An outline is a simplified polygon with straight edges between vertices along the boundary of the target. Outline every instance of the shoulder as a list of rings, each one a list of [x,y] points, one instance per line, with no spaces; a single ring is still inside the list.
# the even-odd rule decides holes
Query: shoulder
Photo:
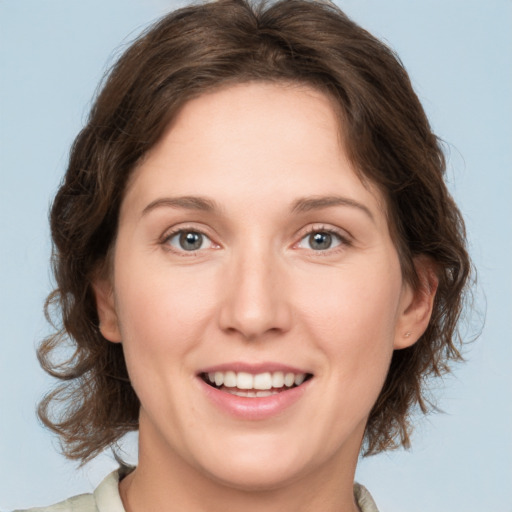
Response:
[[[379,512],[375,503],[371,495],[367,489],[361,484],[355,483],[354,486],[354,495],[358,506],[361,512]]]
[[[82,494],[50,506],[33,508],[25,510],[18,510],[12,512],[125,512],[119,493],[118,486],[119,480],[133,469],[128,467],[123,466],[106,477],[96,489],[93,494]]]
[[[13,511],[16,512],[98,512],[93,494],[83,494],[68,499],[59,503],[50,506],[33,508],[22,511]]]

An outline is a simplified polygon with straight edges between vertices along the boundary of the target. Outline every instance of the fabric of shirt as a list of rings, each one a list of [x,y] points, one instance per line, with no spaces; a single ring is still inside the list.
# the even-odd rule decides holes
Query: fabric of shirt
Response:
[[[34,508],[28,509],[24,511],[19,510],[13,512],[126,512],[122,503],[119,491],[119,480],[131,470],[126,468],[122,468],[108,475],[101,483],[92,494],[82,494],[68,499],[64,501],[51,506]],[[361,512],[379,512],[367,488],[355,482],[354,487],[354,496]]]

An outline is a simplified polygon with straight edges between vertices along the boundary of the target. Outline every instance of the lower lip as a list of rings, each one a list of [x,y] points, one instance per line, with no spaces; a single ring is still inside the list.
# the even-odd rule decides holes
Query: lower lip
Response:
[[[207,384],[202,378],[198,377],[203,390],[208,398],[220,409],[226,413],[241,419],[254,421],[267,419],[279,415],[296,403],[303,395],[309,386],[311,380],[308,380],[299,386],[285,390],[269,396],[261,397],[241,397],[218,389]]]

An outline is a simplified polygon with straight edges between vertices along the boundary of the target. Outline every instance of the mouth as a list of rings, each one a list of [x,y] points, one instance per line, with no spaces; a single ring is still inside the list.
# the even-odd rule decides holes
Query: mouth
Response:
[[[216,372],[201,373],[199,376],[205,383],[214,388],[230,394],[242,397],[255,398],[272,396],[300,386],[312,378],[314,376],[309,373],[298,373],[277,371],[275,372],[264,372],[256,374],[252,374],[247,372],[223,371],[214,371]]]

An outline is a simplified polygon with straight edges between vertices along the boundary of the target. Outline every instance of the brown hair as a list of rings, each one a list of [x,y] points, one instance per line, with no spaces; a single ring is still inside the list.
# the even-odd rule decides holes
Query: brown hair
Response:
[[[426,254],[436,266],[439,282],[432,318],[424,335],[411,347],[394,353],[386,382],[369,418],[365,436],[365,451],[369,454],[409,443],[409,420],[411,411],[418,405],[426,413],[425,378],[446,372],[451,362],[459,359],[457,327],[470,270],[463,221],[444,183],[445,163],[441,147],[412,88],[406,72],[393,51],[350,20],[333,4],[304,0],[285,0],[251,5],[247,0],[221,0],[210,3],[190,6],[168,14],[131,45],[110,72],[94,104],[87,124],[77,137],[72,148],[68,170],[51,208],[51,228],[54,245],[53,266],[57,287],[47,300],[47,317],[60,313],[61,322],[53,335],[43,341],[37,354],[44,369],[63,382],[40,403],[39,415],[45,425],[59,434],[66,456],[84,462],[115,443],[123,434],[138,427],[139,402],[129,381],[120,344],[108,343],[99,332],[96,307],[91,285],[92,277],[104,266],[115,240],[119,210],[127,180],[139,159],[155,144],[183,104],[192,98],[224,85],[259,80],[299,83],[316,87],[333,98],[341,113],[346,150],[362,178],[377,184],[387,199],[389,221],[406,280],[418,286],[412,257]],[[71,357],[55,362],[53,356],[63,346],[71,346]]]

